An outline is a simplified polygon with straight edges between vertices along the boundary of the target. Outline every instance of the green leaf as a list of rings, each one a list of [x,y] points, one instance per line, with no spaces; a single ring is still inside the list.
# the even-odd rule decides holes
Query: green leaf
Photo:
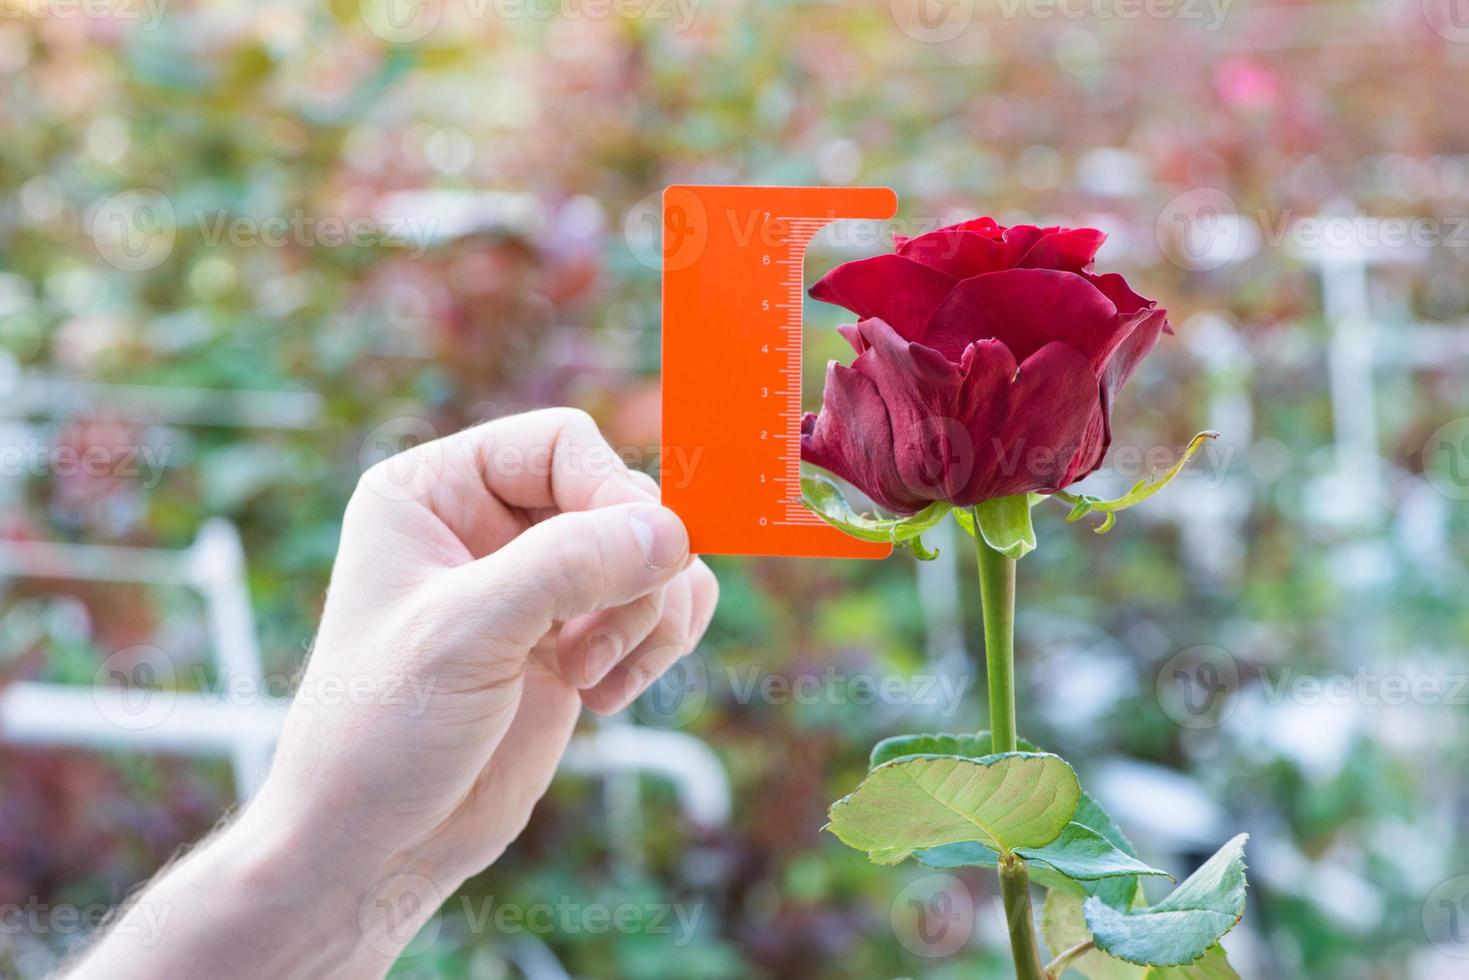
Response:
[[[801,477],[802,499],[805,506],[825,522],[859,539],[908,547],[922,560],[937,558],[938,551],[927,549],[922,543],[920,535],[938,524],[950,512],[950,505],[939,500],[918,513],[903,517],[891,517],[861,514],[853,511],[838,485],[818,474]]]
[[[1134,859],[1138,857],[1137,851],[1118,825],[1093,797],[1083,791],[1081,802],[1072,820],[1099,833],[1121,851]],[[1112,878],[1092,883],[1083,883],[1079,890],[1082,895],[1093,894],[1115,908],[1128,909],[1141,897],[1141,885],[1137,877],[1129,878]],[[1047,882],[1039,882],[1047,887],[1055,887]]]
[[[1161,475],[1139,481],[1124,496],[1111,500],[1059,491],[1054,494],[1055,498],[1072,505],[1065,522],[1072,523],[1091,513],[1102,513],[1105,519],[1094,529],[1097,534],[1107,533],[1115,523],[1115,514],[1145,501],[1172,482],[1202,447],[1205,442],[1220,437],[1218,432],[1206,431],[1198,434],[1192,439],[1177,462]]]
[[[1093,980],[1239,980],[1238,975],[1229,964],[1222,947],[1214,945],[1195,963],[1182,966],[1141,966],[1117,959],[1094,949],[1069,962],[1067,969]],[[1048,895],[1042,913],[1042,934],[1053,955],[1057,955],[1091,939],[1084,917],[1081,900],[1072,895],[1052,890]]]
[[[977,759],[993,754],[993,741],[989,730],[975,733],[955,734],[931,734],[927,733],[895,736],[884,739],[875,745],[870,756],[869,769],[874,769],[883,764],[899,758],[915,756],[954,756]],[[1017,738],[1017,749],[1026,752],[1040,752],[1037,747],[1023,738]]]
[[[1016,494],[982,501],[973,508],[975,525],[986,544],[1010,558],[1017,559],[1029,553],[1036,545],[1035,533],[1031,522],[1031,504],[1029,494]]]
[[[865,851],[876,863],[897,863],[915,851],[961,841],[977,841],[1003,854],[1020,847],[1041,847],[1059,837],[1079,803],[1080,789],[1072,768],[1057,756],[1041,753],[1015,752],[972,759],[949,756],[917,756],[900,758],[874,768],[853,793],[832,805],[827,828],[848,846]]]
[[[1041,920],[1042,935],[1052,955],[1059,955],[1092,938],[1085,921],[1082,904],[1083,900],[1070,892],[1053,889],[1048,892],[1042,911]],[[1116,959],[1096,950],[1092,950],[1071,961],[1069,968],[1092,980],[1141,980],[1145,968]]]
[[[1042,865],[1075,882],[1147,875],[1170,877],[1167,873],[1151,867],[1121,850],[1096,831],[1073,821],[1066,826],[1055,840],[1041,847],[1016,847],[1014,852],[1035,865]],[[966,866],[997,868],[999,859],[996,853],[978,842],[962,842],[917,852],[917,860],[931,867],[949,869]]]
[[[1239,835],[1228,843],[1162,901],[1150,907],[1126,911],[1115,908],[1095,896],[1085,901],[1084,917],[1098,948],[1117,958],[1142,965],[1176,966],[1190,964],[1204,956],[1242,917],[1246,900],[1246,869],[1243,852],[1247,835]]]
[[[1094,894],[1118,908],[1127,909],[1140,894],[1138,874],[1158,873],[1139,861],[1135,848],[1108,814],[1090,795],[1083,791],[1071,822],[1100,836],[1121,854],[1121,860],[1132,859],[1141,870],[1098,877],[1070,877],[1045,862],[1045,854],[1031,869],[1031,880],[1044,887],[1066,890],[1081,899]],[[992,754],[993,740],[989,730],[975,733],[943,734],[926,733],[893,736],[876,743],[870,755],[869,769],[898,759],[919,756],[950,756],[980,758]],[[976,842],[963,842],[926,850],[916,855],[921,862],[937,867],[979,866],[993,868],[997,859],[994,851]],[[1040,752],[1044,751],[1024,738],[1018,738],[1016,747],[1023,752]]]

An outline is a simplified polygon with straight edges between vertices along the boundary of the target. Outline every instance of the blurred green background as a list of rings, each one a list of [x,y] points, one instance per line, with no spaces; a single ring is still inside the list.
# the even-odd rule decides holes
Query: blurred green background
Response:
[[[221,675],[214,608],[186,580],[96,572],[105,558],[148,571],[137,552],[38,551],[26,542],[187,550],[210,528],[249,599],[263,672],[293,677],[313,636],[346,499],[363,467],[389,449],[507,412],[560,403],[586,407],[640,466],[657,467],[659,294],[656,195],[672,182],[892,186],[903,210],[864,244],[839,235],[812,245],[806,278],[901,234],[972,216],[1103,227],[1111,236],[1098,261],[1168,307],[1176,327],[1122,396],[1112,462],[1087,488],[1122,488],[1205,427],[1224,433],[1206,460],[1102,538],[1046,509],[1038,549],[1020,568],[1021,731],[1072,761],[1153,864],[1185,872],[1237,830],[1252,832],[1250,911],[1226,944],[1244,977],[1449,979],[1469,975],[1469,786],[1465,779],[1469,454],[1469,29],[1451,0],[1316,3],[939,0],[916,2],[578,2],[110,0],[0,0],[0,756],[0,976],[38,977],[84,936],[53,913],[114,903],[233,805],[249,771],[224,751],[68,744],[68,717],[17,721],[20,695],[43,683],[105,688],[116,665],[136,682],[166,663],[166,689],[206,693]],[[874,867],[821,831],[826,806],[858,782],[872,741],[900,731],[977,729],[974,577],[962,542],[941,539],[937,564],[714,559],[724,599],[705,645],[624,719],[587,732],[652,728],[714,753],[690,769],[728,788],[730,813],[691,807],[676,781],[589,761],[558,779],[520,844],[456,898],[397,970],[404,977],[1006,977],[992,878]],[[816,407],[825,359],[846,356],[835,308],[807,303],[806,401]],[[563,903],[582,910],[555,928],[518,927],[482,913]],[[642,926],[596,931],[580,912],[591,904],[634,909]]]

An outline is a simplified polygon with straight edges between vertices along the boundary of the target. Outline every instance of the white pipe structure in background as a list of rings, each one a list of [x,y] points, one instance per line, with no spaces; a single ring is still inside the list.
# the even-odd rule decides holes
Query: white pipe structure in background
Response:
[[[13,742],[56,744],[145,749],[172,742],[188,754],[215,754],[222,745],[233,764],[237,796],[246,800],[258,789],[268,767],[275,736],[261,741],[258,721],[239,729],[238,705],[217,697],[171,691],[168,684],[140,689],[109,686],[101,675],[86,692],[74,686],[28,682],[9,686],[0,693],[0,735]],[[51,578],[174,586],[193,589],[203,596],[220,691],[242,682],[260,691],[264,677],[245,579],[244,555],[236,528],[224,519],[212,519],[203,525],[193,544],[182,550],[16,541],[0,543],[0,578]],[[265,703],[256,706],[276,717],[284,713]]]
[[[661,776],[674,784],[683,813],[693,822],[702,826],[721,826],[727,823],[731,809],[731,795],[727,777],[718,756],[701,740],[682,732],[630,725],[608,725],[596,732],[575,738],[564,756],[562,765],[565,770],[591,775],[603,776],[619,772],[636,772]]]
[[[178,692],[165,683],[143,688],[110,685],[104,674],[90,687],[24,681],[0,688],[0,737],[11,743],[228,757],[233,766],[238,799],[250,799],[264,778],[288,701],[261,696],[243,702],[226,694],[233,689],[261,692],[265,682],[246,582],[245,560],[237,529],[225,519],[207,521],[190,547],[180,550],[9,541],[0,543],[0,578],[44,578],[137,583],[192,588],[203,597],[217,674],[215,691]],[[642,772],[672,781],[686,817],[702,826],[727,823],[730,809],[729,781],[717,756],[701,741],[688,734],[629,725],[620,725],[574,739],[567,755],[566,769],[600,778]]]
[[[12,361],[0,360],[0,416],[15,418],[37,416],[60,417],[93,417],[127,422],[297,430],[316,428],[320,421],[324,401],[316,392],[193,388],[175,386],[129,385],[77,380],[21,369]]]

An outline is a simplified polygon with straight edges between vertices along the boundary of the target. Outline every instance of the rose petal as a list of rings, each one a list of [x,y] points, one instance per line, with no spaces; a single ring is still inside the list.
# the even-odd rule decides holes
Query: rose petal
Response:
[[[1031,225],[1019,225],[1008,228],[1003,235],[1004,268],[1015,268],[1032,248],[1047,234],[1047,230]]]
[[[1022,363],[1050,342],[1063,341],[1092,360],[1098,372],[1131,325],[1120,321],[1114,303],[1078,274],[1051,270],[1015,269],[980,275],[957,284],[934,313],[918,340],[955,361],[972,341],[993,337],[1002,341]]]
[[[875,384],[867,376],[832,361],[828,366],[821,413],[808,415],[802,420],[801,455],[803,460],[828,470],[858,487],[884,509],[896,514],[915,513],[930,501],[912,496],[899,476],[894,461],[892,429],[887,410]]]
[[[962,279],[1003,268],[1003,248],[998,242],[984,235],[955,228],[939,229],[907,240],[898,247],[898,254],[943,272],[958,279]]]
[[[893,433],[892,453],[899,476],[914,495],[931,499],[951,499],[967,481],[972,455],[967,432],[954,414],[962,379],[960,369],[936,351],[905,340],[880,319],[868,319],[858,325],[869,349],[852,364],[854,369],[873,381],[886,407]]]
[[[1075,458],[1096,453],[1097,435],[1094,418],[1099,405],[1099,387],[1089,359],[1064,342],[1052,342],[1022,362],[1011,395],[1011,412],[997,439],[1005,451],[987,496],[1000,496],[1024,492],[1053,492],[1068,485]]]
[[[984,216],[955,224],[940,230],[954,230],[965,231],[980,234],[995,240],[1000,240],[1007,229],[995,221],[992,217]]]
[[[809,290],[813,298],[844,307],[863,319],[875,317],[887,322],[904,337],[917,340],[925,323],[954,286],[957,280],[935,269],[899,255],[881,255],[840,265],[830,271]]]
[[[1017,266],[1025,268],[1038,268],[1080,272],[1089,266],[1106,237],[1101,231],[1092,228],[1070,229],[1063,228],[1041,238],[1028,250]]]
[[[1144,298],[1131,289],[1124,277],[1116,273],[1097,275],[1082,273],[1083,277],[1097,288],[1113,302],[1120,314],[1125,316],[1155,306],[1154,301]]]
[[[866,343],[862,338],[857,324],[841,324],[836,327],[837,332],[848,342],[859,355],[866,350]]]

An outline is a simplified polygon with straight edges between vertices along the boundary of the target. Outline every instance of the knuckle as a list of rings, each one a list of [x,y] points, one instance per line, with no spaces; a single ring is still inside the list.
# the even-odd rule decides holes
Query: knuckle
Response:
[[[440,597],[426,591],[419,591],[412,595],[402,606],[394,632],[398,648],[412,656],[417,656],[442,645],[452,645],[455,617],[449,614],[448,604]]]
[[[555,544],[555,559],[553,563],[553,586],[562,595],[600,597],[606,593],[609,581],[607,562],[601,538],[593,528],[580,527],[562,535]]]
[[[700,560],[694,564],[693,573],[696,592],[704,596],[710,601],[716,601],[720,592],[718,579],[710,568]]]
[[[556,428],[562,431],[576,433],[589,431],[594,433],[599,431],[594,418],[585,410],[578,408],[566,406],[562,406],[542,410],[553,420]]]

